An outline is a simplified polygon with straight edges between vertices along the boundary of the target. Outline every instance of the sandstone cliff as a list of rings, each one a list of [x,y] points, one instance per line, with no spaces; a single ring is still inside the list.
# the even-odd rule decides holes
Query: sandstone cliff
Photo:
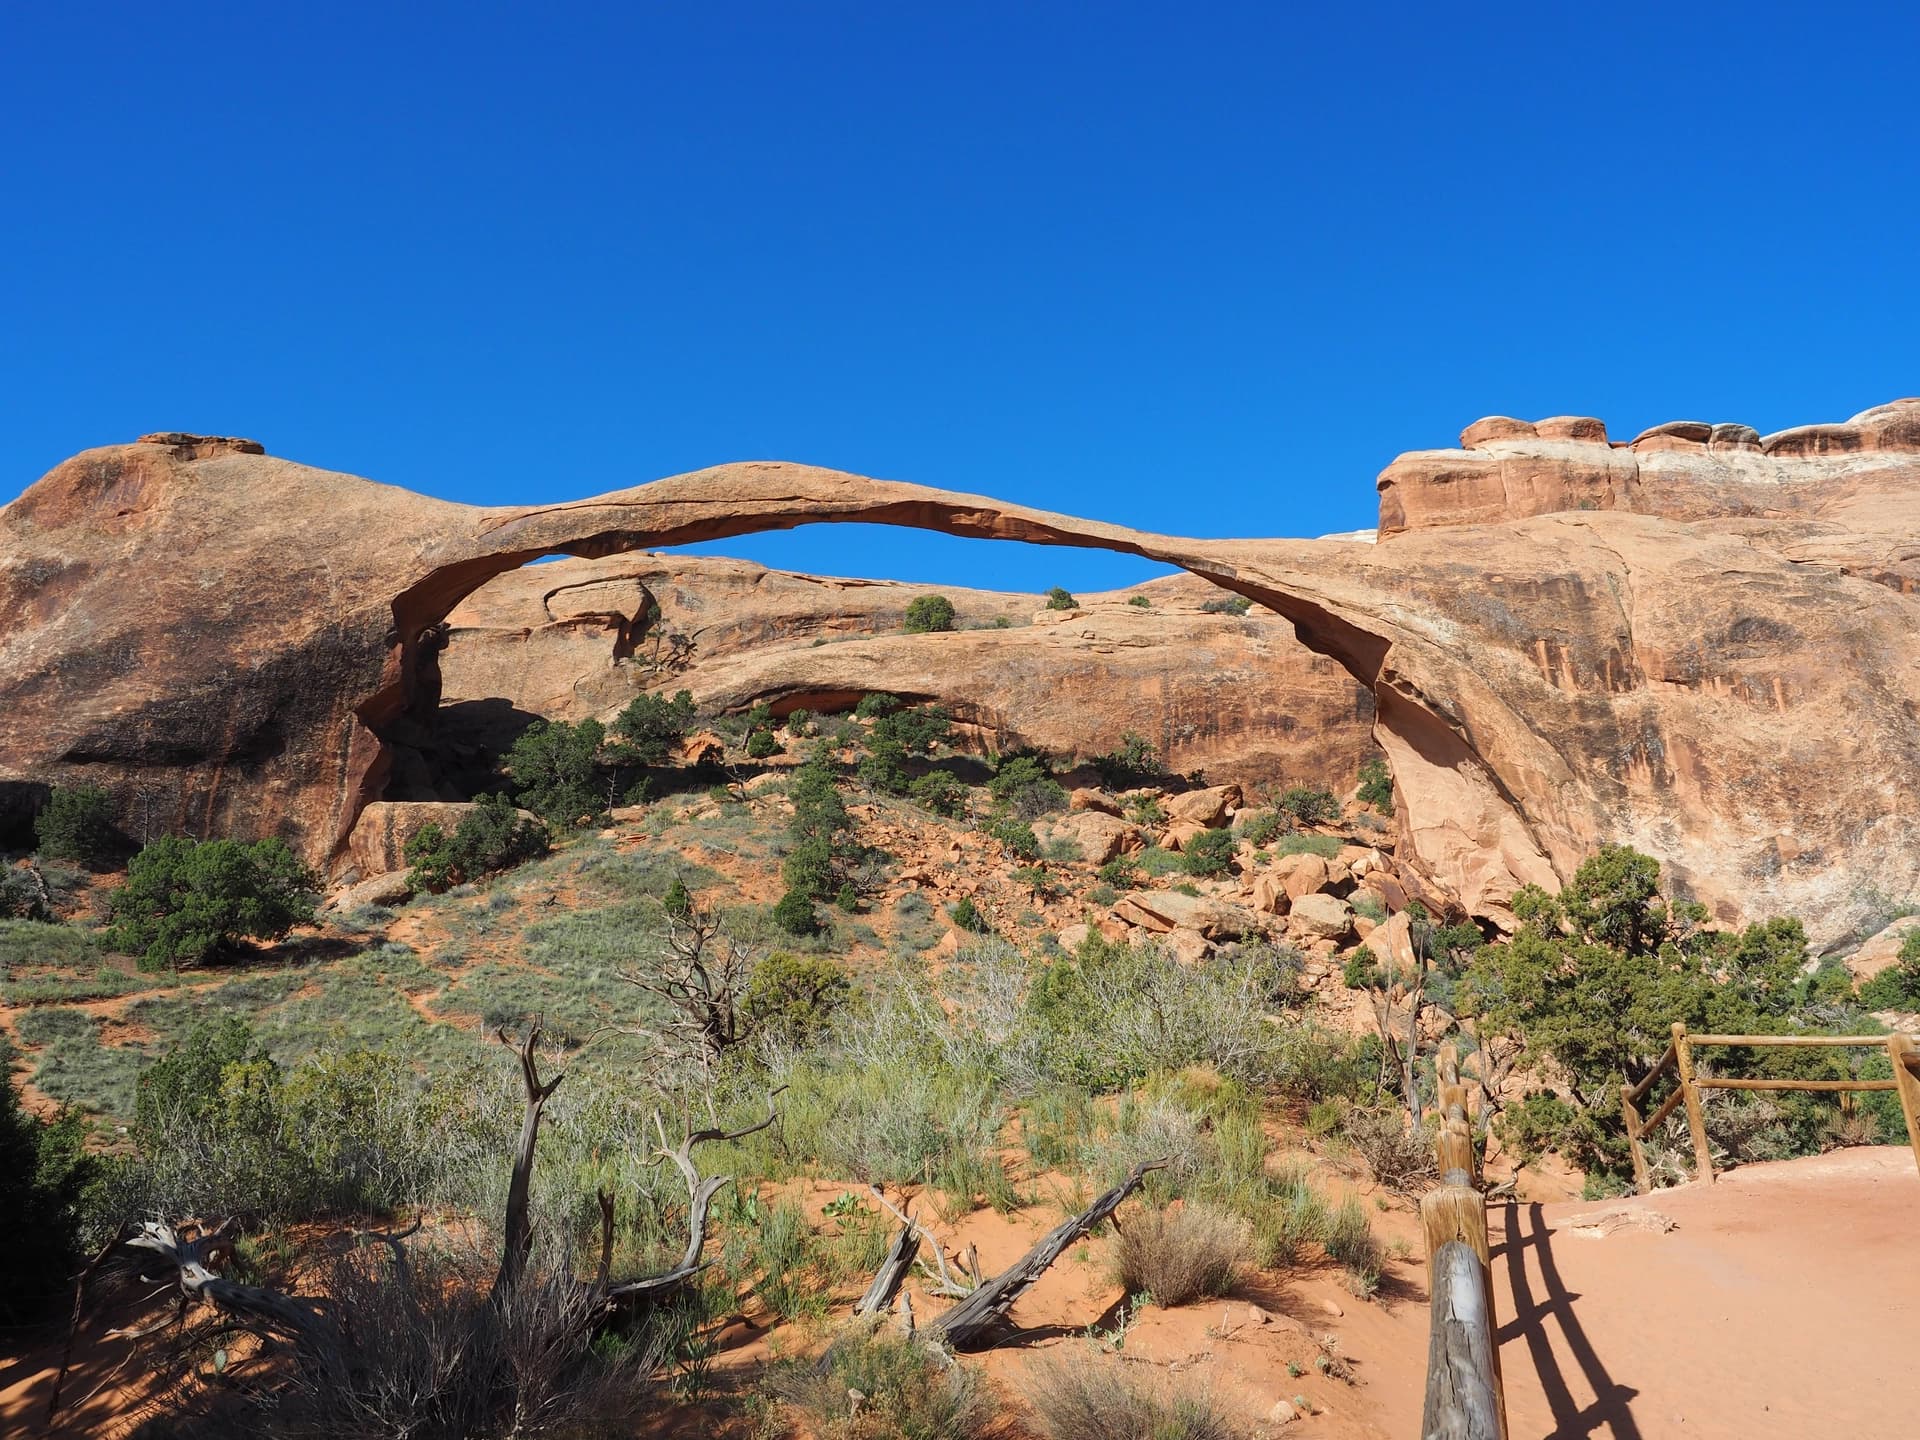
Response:
[[[1408,854],[1473,912],[1499,919],[1516,884],[1554,884],[1603,839],[1645,848],[1725,918],[1793,910],[1825,941],[1856,931],[1920,888],[1920,825],[1914,821],[1920,680],[1910,579],[1920,493],[1920,402],[1897,402],[1849,422],[1757,440],[1696,426],[1615,448],[1580,421],[1475,426],[1462,453],[1405,457],[1382,476],[1382,543],[1180,540],[948,492],[778,463],[723,466],[569,504],[487,509],[459,506],[268,457],[249,443],[169,436],[87,452],[57,468],[0,514],[0,778],[20,805],[40,782],[91,780],[157,797],[164,822],[197,833],[283,833],[321,861],[335,855],[361,806],[387,792],[395,758],[432,743],[448,614],[489,580],[547,553],[596,557],[814,522],[865,521],[1135,553],[1181,567],[1269,607],[1373,694],[1376,737],[1393,762]]]
[[[637,554],[523,567],[491,580],[453,610],[442,656],[441,742],[496,754],[530,715],[573,720],[616,713],[639,689],[686,686],[705,711],[737,711],[764,700],[777,711],[845,709],[873,690],[946,705],[979,750],[1033,745],[1065,758],[1115,749],[1128,731],[1147,736],[1177,773],[1205,770],[1253,783],[1313,783],[1346,790],[1372,747],[1373,694],[1334,662],[1309,650],[1269,613],[1243,617],[1203,611],[1222,591],[1191,576],[1169,577],[1113,593],[1082,595],[1073,611],[1047,611],[1041,596],[791,574],[723,558]],[[909,636],[902,629],[906,607],[915,597],[936,592],[954,601],[961,627],[951,633]]]

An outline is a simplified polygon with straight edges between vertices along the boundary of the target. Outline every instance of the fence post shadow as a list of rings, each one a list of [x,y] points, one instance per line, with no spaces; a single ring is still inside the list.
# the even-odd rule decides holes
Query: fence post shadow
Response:
[[[1500,1344],[1523,1338],[1555,1422],[1547,1440],[1584,1440],[1604,1428],[1614,1440],[1642,1440],[1630,1403],[1640,1392],[1613,1379],[1584,1332],[1573,1302],[1579,1298],[1568,1291],[1559,1273],[1541,1204],[1511,1202],[1504,1206],[1504,1240],[1492,1253],[1505,1255],[1515,1314],[1497,1333]],[[1583,1407],[1575,1400],[1555,1354],[1546,1323],[1551,1320],[1596,1399]],[[1535,1300],[1526,1265],[1528,1251],[1537,1254],[1543,1294]],[[1523,1238],[1518,1228],[1522,1209],[1526,1212],[1528,1232]]]

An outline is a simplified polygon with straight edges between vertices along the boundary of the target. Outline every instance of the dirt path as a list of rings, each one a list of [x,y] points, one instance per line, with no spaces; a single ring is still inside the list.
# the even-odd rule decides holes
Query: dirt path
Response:
[[[1712,1186],[1692,1185],[1626,1201],[1496,1207],[1494,1260],[1512,1440],[1645,1440],[1789,1437],[1808,1440],[1903,1433],[1920,1409],[1920,1175],[1907,1148],[1876,1147],[1736,1170]],[[1345,1326],[1352,1352],[1366,1358],[1367,1395],[1386,1435],[1417,1435],[1424,1382],[1426,1309],[1417,1305],[1350,1311]],[[1624,1228],[1594,1239],[1594,1221],[1613,1211],[1642,1224],[1663,1215],[1675,1228]]]

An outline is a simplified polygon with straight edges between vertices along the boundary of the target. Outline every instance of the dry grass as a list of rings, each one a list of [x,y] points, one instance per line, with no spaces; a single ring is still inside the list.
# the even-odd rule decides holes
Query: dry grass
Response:
[[[770,1367],[761,1386],[767,1397],[797,1415],[806,1433],[819,1440],[984,1440],[996,1431],[996,1417],[976,1375],[927,1345],[890,1331],[872,1333],[858,1326],[841,1335],[818,1360],[793,1360]]]
[[[1022,1389],[1035,1427],[1044,1440],[1239,1440],[1242,1433],[1205,1393],[1157,1385],[1112,1366],[1102,1366],[1083,1356],[1077,1361],[1042,1362],[1029,1368]]]
[[[1251,1229],[1244,1219],[1204,1204],[1188,1203],[1179,1207],[1130,1215],[1116,1242],[1113,1276],[1129,1293],[1150,1295],[1159,1306],[1175,1307],[1206,1297],[1223,1295],[1231,1288],[1252,1247]]]
[[[1438,1180],[1434,1149],[1434,1131],[1427,1126],[1409,1127],[1406,1116],[1398,1107],[1372,1109],[1349,1107],[1341,1121],[1341,1131],[1368,1166],[1380,1185],[1402,1195],[1418,1194]]]

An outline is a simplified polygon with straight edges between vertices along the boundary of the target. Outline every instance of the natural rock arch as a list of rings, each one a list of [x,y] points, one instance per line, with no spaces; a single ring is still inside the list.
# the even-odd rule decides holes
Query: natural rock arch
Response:
[[[1797,911],[1818,939],[1840,939],[1878,908],[1920,890],[1920,663],[1911,640],[1920,623],[1905,556],[1920,525],[1920,457],[1906,449],[1796,457],[1650,451],[1610,507],[1449,526],[1427,519],[1377,546],[1336,541],[1202,540],[1156,535],[965,495],[777,462],[722,466],[568,504],[483,510],[271,458],[249,443],[171,435],[82,453],[0,512],[0,807],[20,808],[45,783],[106,783],[161,831],[283,835],[317,861],[335,854],[363,805],[383,790],[390,736],[431,707],[433,629],[459,599],[491,576],[545,554],[604,555],[813,523],[861,521],[1135,554],[1179,567],[1271,608],[1373,692],[1376,733],[1400,788],[1402,849],[1473,912],[1498,919],[1518,883],[1557,884],[1603,839],[1638,845],[1726,918]],[[1518,439],[1493,454],[1502,494],[1524,473],[1539,505],[1552,507],[1570,443]],[[1427,515],[1482,462],[1478,452],[1432,452],[1389,467],[1397,488],[1422,487]],[[1703,464],[1720,490],[1743,485],[1731,516],[1657,502],[1653,478],[1683,500]]]

